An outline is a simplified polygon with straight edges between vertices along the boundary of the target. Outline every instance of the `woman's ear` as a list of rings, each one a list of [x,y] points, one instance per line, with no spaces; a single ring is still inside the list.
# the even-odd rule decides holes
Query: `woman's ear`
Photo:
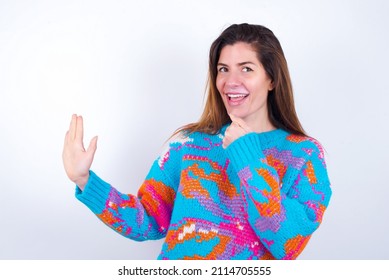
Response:
[[[270,81],[272,82],[270,83],[268,91],[270,92],[271,91],[274,89],[274,81]]]

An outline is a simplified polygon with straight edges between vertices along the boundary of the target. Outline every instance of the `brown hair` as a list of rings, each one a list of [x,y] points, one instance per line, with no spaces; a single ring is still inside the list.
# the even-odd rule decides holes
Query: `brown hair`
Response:
[[[277,128],[281,128],[291,133],[307,136],[299,121],[295,110],[292,86],[286,60],[280,44],[278,40],[271,30],[263,26],[244,23],[242,24],[233,24],[223,31],[219,37],[215,40],[211,46],[209,56],[209,69],[207,85],[208,93],[204,110],[198,122],[189,124],[179,128],[176,132],[184,132],[189,134],[193,132],[204,132],[210,134],[217,134],[223,126],[231,121],[228,115],[219,92],[216,87],[217,69],[217,65],[221,51],[226,45],[232,45],[238,42],[242,42],[250,44],[257,53],[258,58],[272,82],[274,87],[269,93],[267,100],[267,104],[270,122]]]

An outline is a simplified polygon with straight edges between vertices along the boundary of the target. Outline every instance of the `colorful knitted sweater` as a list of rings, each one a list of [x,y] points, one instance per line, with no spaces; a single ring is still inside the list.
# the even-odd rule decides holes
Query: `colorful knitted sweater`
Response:
[[[312,138],[293,135],[281,129],[263,133],[250,133],[236,140],[225,149],[221,146],[226,125],[217,136],[196,132],[185,137],[179,136],[171,140],[162,154],[155,162],[136,196],[121,193],[90,171],[90,178],[83,192],[76,187],[76,197],[85,204],[105,223],[123,236],[139,241],[166,238],[158,259],[295,259],[302,251],[313,233],[319,226],[331,195],[331,191],[322,149],[319,143]]]

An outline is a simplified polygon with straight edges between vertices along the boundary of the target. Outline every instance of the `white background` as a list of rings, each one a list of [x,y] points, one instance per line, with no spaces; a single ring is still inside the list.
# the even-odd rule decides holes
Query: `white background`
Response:
[[[230,24],[245,22],[265,25],[274,31],[281,42],[288,61],[294,87],[297,110],[305,129],[324,145],[333,194],[322,224],[302,254],[300,259],[389,259],[388,162],[389,151],[388,76],[389,55],[388,26],[389,2],[383,0],[347,1],[328,0],[320,1],[196,0],[140,1],[0,1],[0,259],[156,259],[163,241],[137,242],[126,239],[105,226],[83,205],[74,198],[74,186],[67,178],[63,169],[61,155],[64,136],[72,113],[83,114],[85,121],[85,144],[95,135],[99,135],[98,148],[92,169],[122,192],[135,193],[167,138],[179,126],[198,120],[202,110],[207,70],[208,50],[213,40]]]

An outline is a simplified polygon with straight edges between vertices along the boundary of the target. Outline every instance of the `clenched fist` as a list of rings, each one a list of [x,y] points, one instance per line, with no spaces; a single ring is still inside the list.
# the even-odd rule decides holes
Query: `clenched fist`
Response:
[[[241,119],[230,114],[230,118],[232,122],[230,126],[226,129],[225,134],[223,140],[223,148],[225,149],[234,141],[240,137],[253,131],[252,130],[242,119]]]

